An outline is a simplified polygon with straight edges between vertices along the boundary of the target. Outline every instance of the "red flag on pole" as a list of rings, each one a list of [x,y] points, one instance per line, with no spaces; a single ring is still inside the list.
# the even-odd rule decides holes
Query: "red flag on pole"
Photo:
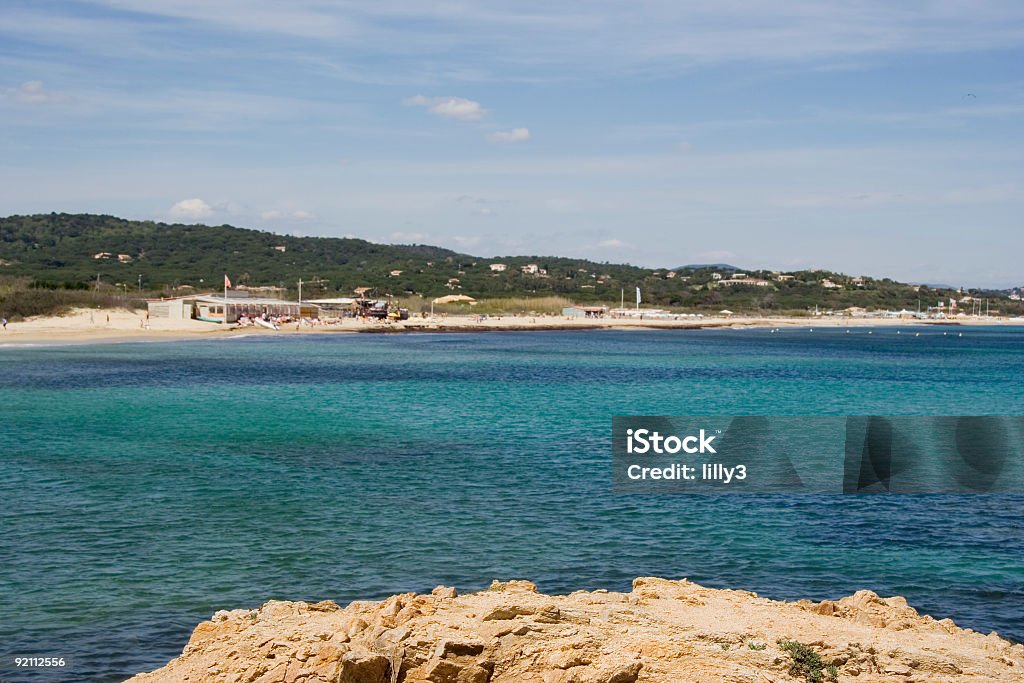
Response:
[[[232,288],[232,284],[227,274],[225,274],[224,277],[224,285],[226,289],[228,288]]]

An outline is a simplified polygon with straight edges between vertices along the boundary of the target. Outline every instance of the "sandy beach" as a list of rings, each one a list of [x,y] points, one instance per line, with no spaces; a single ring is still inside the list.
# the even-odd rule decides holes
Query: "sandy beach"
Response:
[[[41,316],[18,322],[9,322],[6,330],[0,333],[0,346],[129,341],[160,341],[216,338],[240,334],[282,335],[348,333],[455,332],[553,330],[628,329],[781,328],[853,328],[918,326],[925,327],[945,327],[991,325],[1024,325],[1023,318],[966,318],[949,321],[881,318],[817,317],[790,317],[714,316],[673,320],[659,319],[613,318],[588,319],[557,316],[497,316],[453,315],[411,319],[399,322],[386,322],[348,318],[335,323],[284,325],[277,331],[253,326],[242,327],[192,320],[147,319],[145,311],[77,309],[64,316]]]

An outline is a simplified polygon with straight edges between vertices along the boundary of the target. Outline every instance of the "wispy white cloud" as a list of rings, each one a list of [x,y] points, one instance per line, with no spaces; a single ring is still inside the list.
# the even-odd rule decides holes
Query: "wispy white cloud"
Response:
[[[416,96],[409,97],[402,100],[402,106],[423,106],[430,107],[433,98],[429,98],[423,95],[414,95]]]
[[[470,203],[480,205],[487,205],[508,204],[511,200],[503,198],[498,198],[478,197],[467,194],[463,194],[456,197],[455,200],[458,203]]]
[[[317,218],[316,214],[302,209],[285,210],[279,209],[273,209],[264,211],[260,213],[260,218],[264,220],[271,221],[289,220],[292,221],[307,221]]]
[[[408,232],[398,231],[390,234],[390,239],[400,243],[416,243],[423,242],[429,239],[430,237],[429,233],[415,232]]]
[[[497,131],[488,135],[488,139],[493,142],[509,143],[522,142],[526,141],[530,139],[530,133],[528,129],[524,127],[520,127],[505,131]]]
[[[401,101],[403,105],[425,107],[427,111],[440,117],[465,121],[480,121],[488,112],[478,102],[460,97],[427,97],[420,94]]]
[[[462,248],[470,248],[478,246],[482,242],[482,238],[477,235],[463,236],[465,235],[458,235],[453,237],[454,241]]]
[[[236,31],[249,31],[309,38],[336,38],[354,34],[356,27],[354,12],[346,13],[317,2],[305,0],[295,0],[283,4],[268,0],[95,0],[93,4],[124,10],[143,16],[158,16],[199,25],[214,26]]]
[[[213,215],[214,209],[205,201],[199,198],[190,198],[179,201],[172,206],[169,213],[172,218],[179,220],[187,220],[198,221]]]
[[[1000,183],[984,186],[937,188],[907,192],[883,191],[876,190],[853,193],[828,193],[789,195],[773,198],[768,203],[772,206],[788,209],[822,209],[871,210],[881,207],[899,205],[923,207],[998,204],[1005,204],[1024,200],[1024,189],[1014,183]]]
[[[771,201],[771,205],[782,208],[801,209],[840,208],[847,209],[873,209],[880,206],[889,205],[902,202],[907,202],[911,199],[904,193],[884,192],[875,191],[844,194],[806,194],[780,197]]]
[[[595,246],[602,249],[631,249],[635,246],[619,239],[611,238],[613,239],[607,239],[597,242]]]
[[[662,74],[713,62],[777,60],[839,61],[846,64],[887,52],[948,53],[1019,45],[1024,36],[1024,4],[1002,0],[921,0],[911,3],[866,0],[855,3],[826,3],[798,0],[781,4],[767,0],[678,2],[674,0],[637,0],[633,3],[593,0],[582,12],[577,5],[481,0],[471,3],[424,3],[411,0],[378,0],[372,3],[327,4],[319,0],[247,0],[92,0],[91,4],[123,11],[107,23],[144,25],[150,32],[176,28],[281,37],[321,45],[344,38],[346,49],[399,59],[411,67],[429,60],[424,71],[489,81],[500,69],[504,76],[563,78],[646,70]],[[47,26],[36,23],[36,35],[46,35]],[[455,50],[451,36],[460,36]]]
[[[32,105],[38,106],[73,102],[75,106],[65,106],[53,109],[52,115],[71,125],[85,123],[94,124],[109,120],[117,120],[118,136],[123,137],[125,129],[192,132],[201,131],[229,131],[233,133],[255,128],[274,122],[308,119],[327,120],[332,126],[345,117],[356,119],[361,115],[355,107],[342,103],[328,103],[295,96],[289,97],[232,90],[203,89],[174,86],[142,92],[91,84],[54,92],[39,81],[30,81],[16,89],[8,91],[11,100],[26,110]],[[25,115],[22,124],[53,126],[52,119],[35,119]],[[390,134],[403,134],[403,131],[391,129]]]
[[[17,103],[24,105],[47,105],[61,103],[69,99],[64,95],[53,92],[45,88],[43,82],[38,80],[32,80],[24,83],[14,91],[14,98]]]
[[[1020,102],[981,103],[976,100],[966,100],[967,104],[955,106],[942,106],[924,107],[914,110],[855,109],[851,107],[838,108],[816,107],[811,108],[801,117],[786,121],[780,120],[774,124],[795,124],[804,123],[810,125],[832,124],[836,125],[854,123],[864,125],[875,125],[921,129],[925,127],[943,127],[959,126],[980,120],[1018,120],[1024,113],[1024,103]]]
[[[975,204],[1000,203],[1014,201],[1020,202],[1024,197],[1024,189],[1019,185],[1011,183],[1001,183],[994,185],[981,187],[957,188],[941,193],[940,198],[944,203],[957,204]]]

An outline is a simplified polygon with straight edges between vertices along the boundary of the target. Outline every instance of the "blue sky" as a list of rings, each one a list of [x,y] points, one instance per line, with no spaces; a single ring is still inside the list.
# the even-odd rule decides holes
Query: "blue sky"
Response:
[[[240,225],[302,235],[356,236],[382,242],[430,242],[480,255],[557,254],[661,267],[717,261],[780,269],[815,267],[932,283],[1008,286],[1024,282],[1021,253],[1024,242],[1024,3],[944,0],[931,2],[685,1],[498,2],[157,0],[3,1],[0,13],[0,214],[64,211],[102,212],[133,218]]]

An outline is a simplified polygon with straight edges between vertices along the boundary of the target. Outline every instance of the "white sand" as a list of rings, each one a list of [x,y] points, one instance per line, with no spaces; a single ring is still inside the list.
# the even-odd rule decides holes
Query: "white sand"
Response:
[[[414,331],[530,329],[660,329],[710,327],[744,328],[749,327],[858,327],[888,327],[914,325],[932,325],[953,326],[952,322],[924,322],[915,320],[829,317],[778,317],[720,316],[676,320],[602,319],[583,319],[558,316],[490,316],[482,320],[477,316],[464,315],[436,316],[431,319],[415,317],[407,321],[390,323],[347,319],[340,324],[309,326],[284,325],[279,332],[256,327],[240,328],[193,320],[176,321],[160,318],[147,319],[145,311],[78,309],[65,316],[42,316],[19,322],[9,322],[6,332],[0,332],[0,345],[21,344],[188,339],[222,337],[239,333],[276,335],[367,331]],[[1022,325],[1024,319],[986,318],[967,318],[955,321],[960,325]]]

